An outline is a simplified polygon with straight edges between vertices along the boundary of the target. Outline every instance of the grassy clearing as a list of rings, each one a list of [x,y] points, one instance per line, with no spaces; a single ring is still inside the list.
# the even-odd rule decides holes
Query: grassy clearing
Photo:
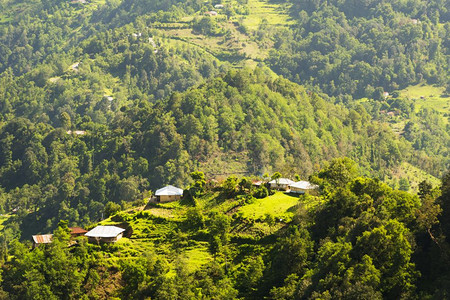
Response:
[[[185,264],[190,272],[194,272],[213,259],[208,249],[209,245],[206,241],[200,241],[189,238],[190,233],[183,230],[183,223],[179,221],[184,214],[184,206],[178,202],[172,202],[159,205],[148,210],[133,212],[123,212],[119,214],[122,217],[114,216],[99,223],[102,225],[119,225],[121,218],[129,224],[132,229],[132,234],[130,238],[125,237],[119,240],[116,244],[112,245],[113,251],[105,253],[106,257],[111,265],[117,264],[120,260],[135,259],[141,257],[147,253],[155,253],[159,255],[163,255],[169,261],[171,270],[168,275],[175,275],[175,269],[180,260]]]
[[[268,56],[268,48],[264,49],[251,39],[251,34],[242,33],[237,26],[236,19],[227,20],[219,11],[219,16],[215,17],[220,26],[227,30],[228,36],[207,36],[194,34],[188,23],[193,20],[194,16],[188,16],[184,17],[178,22],[164,24],[168,28],[158,27],[160,35],[176,41],[181,41],[190,45],[197,46],[222,61],[226,61],[239,66],[247,66],[254,67]],[[273,4],[263,0],[250,0],[247,5],[249,9],[249,15],[239,16],[243,20],[242,23],[250,32],[256,30],[263,21],[270,26],[286,26],[292,23],[287,13],[288,9],[282,5],[278,4]],[[235,3],[226,3],[226,5],[238,5]]]
[[[268,213],[273,215],[278,218],[291,218],[293,215],[293,210],[299,201],[299,197],[291,196],[282,192],[277,192],[273,195],[262,199],[257,199],[254,203],[241,207],[239,210],[245,218],[258,219],[264,217]]]
[[[450,97],[444,95],[444,87],[438,87],[430,85],[424,84],[417,84],[419,85],[412,86],[400,91],[400,95],[406,97],[415,101],[416,105],[416,111],[423,107],[427,107],[432,108],[442,113],[450,113]]]
[[[288,9],[276,4],[269,3],[268,1],[258,0],[248,0],[249,15],[244,19],[244,25],[251,30],[256,30],[259,26],[263,20],[267,21],[267,24],[275,26],[285,26],[293,24],[293,19],[292,21],[287,13]]]
[[[386,181],[387,183],[391,183],[394,179],[398,181],[401,178],[406,178],[409,182],[411,187],[410,192],[418,192],[418,184],[423,181],[426,180],[432,184],[435,187],[440,185],[440,181],[439,179],[412,165],[404,161],[398,168],[394,170],[394,178]]]
[[[208,263],[213,260],[213,256],[209,253],[208,248],[208,243],[204,243],[200,245],[193,247],[189,247],[184,250],[182,254],[182,258],[186,259],[187,267],[190,272],[193,272],[199,269],[204,265]]]

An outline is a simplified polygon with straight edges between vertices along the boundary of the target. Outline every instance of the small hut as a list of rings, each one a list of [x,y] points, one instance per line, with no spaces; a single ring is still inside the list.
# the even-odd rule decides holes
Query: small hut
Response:
[[[53,234],[46,234],[42,235],[33,235],[32,238],[33,244],[33,248],[34,248],[42,244],[50,244],[52,241]]]
[[[155,193],[156,198],[156,202],[165,202],[176,201],[181,199],[183,195],[183,189],[170,185],[169,185],[165,187],[157,190]]]
[[[114,243],[116,242],[123,237],[123,233],[125,229],[115,226],[97,226],[91,230],[86,233],[85,236],[88,237],[88,241],[90,242],[97,243],[101,242],[106,243]]]
[[[69,228],[72,239],[76,237],[85,235],[87,232],[88,231],[80,227],[71,227]]]

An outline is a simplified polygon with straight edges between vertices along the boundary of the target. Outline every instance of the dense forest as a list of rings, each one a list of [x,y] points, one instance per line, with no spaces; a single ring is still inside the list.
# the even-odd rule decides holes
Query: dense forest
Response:
[[[338,96],[343,101],[349,101],[347,95],[355,98],[368,97],[381,100],[385,91],[391,92],[422,81],[434,84],[446,85],[449,91],[450,23],[449,1],[328,1],[294,0],[291,13],[298,24],[291,29],[283,30],[276,35],[274,43],[275,50],[270,53],[269,64],[279,73],[294,81],[321,86],[329,95]]]
[[[401,298],[442,299],[449,297],[449,241],[450,91],[450,3],[444,0],[352,1],[291,0],[283,1],[244,0],[210,1],[178,0],[86,1],[36,0],[30,1],[0,0],[0,299],[100,299],[109,298],[138,299],[335,299],[397,299]],[[127,228],[127,237],[115,245],[93,245],[80,238],[74,246],[67,227],[76,226],[91,228],[96,224],[113,224]],[[263,187],[255,189],[250,182],[257,180],[268,181],[270,173],[311,181],[320,186],[319,194],[296,197]],[[147,203],[155,190],[170,183],[185,189],[183,201],[164,205]],[[30,250],[30,235],[54,232],[53,243]],[[410,97],[409,88],[420,90]]]

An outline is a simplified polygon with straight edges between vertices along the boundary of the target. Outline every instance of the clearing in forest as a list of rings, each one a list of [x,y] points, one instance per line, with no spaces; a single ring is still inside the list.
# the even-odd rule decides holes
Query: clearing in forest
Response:
[[[400,95],[408,98],[415,101],[417,111],[418,110],[423,107],[433,108],[435,110],[445,114],[445,113],[450,114],[450,97],[444,93],[444,87],[438,87],[430,85],[424,84],[419,84],[414,86],[410,86],[400,91]]]
[[[285,26],[293,24],[293,20],[289,17],[288,12],[288,7],[284,7],[283,5],[279,4],[272,3],[268,1],[258,0],[248,0],[249,15],[245,17],[243,24],[250,30],[256,30],[263,21],[266,20],[268,25],[279,26]]]
[[[293,216],[293,212],[288,211],[294,208],[298,204],[299,200],[299,196],[293,196],[286,194],[283,192],[276,192],[275,194],[265,198],[261,199],[257,199],[254,203],[243,206],[239,210],[245,218],[250,218],[254,219],[263,218],[267,214],[271,214],[278,218],[284,218]]]

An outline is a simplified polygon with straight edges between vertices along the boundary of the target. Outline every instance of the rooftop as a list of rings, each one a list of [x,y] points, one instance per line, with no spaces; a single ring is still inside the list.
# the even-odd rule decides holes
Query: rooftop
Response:
[[[82,234],[87,233],[87,230],[84,229],[80,227],[70,227],[69,230],[70,228],[70,233],[73,234]]]
[[[296,182],[290,185],[291,189],[292,187],[296,188],[308,190],[309,189],[314,189],[318,188],[318,186],[307,181],[298,181],[300,182]]]
[[[166,187],[159,189],[155,192],[155,196],[171,196],[178,195],[182,196],[183,194],[183,189],[170,185],[166,186]]]
[[[269,182],[271,184],[290,185],[293,184],[294,182],[295,184],[295,182],[287,178],[280,178],[276,180],[275,179]]]
[[[116,226],[97,226],[85,234],[85,236],[89,237],[100,238],[111,238],[116,237],[121,233],[125,231],[126,230]]]
[[[47,244],[52,242],[52,238],[53,234],[46,234],[44,235],[34,235],[32,236],[34,243],[39,244]]]

